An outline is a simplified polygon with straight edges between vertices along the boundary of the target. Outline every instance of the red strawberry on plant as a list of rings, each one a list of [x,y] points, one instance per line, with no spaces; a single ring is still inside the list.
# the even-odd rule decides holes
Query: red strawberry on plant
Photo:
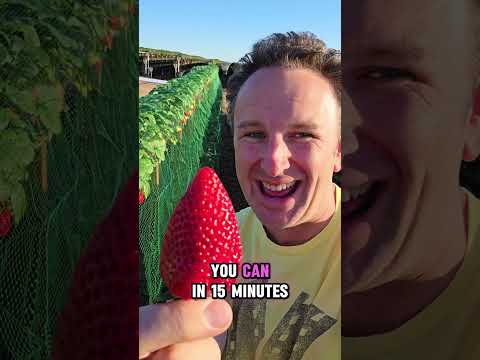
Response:
[[[139,204],[141,205],[143,204],[145,200],[145,196],[142,190],[141,192],[140,190],[139,195]]]
[[[120,19],[118,17],[114,16],[113,15],[110,19],[111,30],[112,29],[114,31],[118,30],[120,27]]]
[[[0,212],[0,237],[4,237],[10,232],[12,225],[12,218],[11,213],[9,209],[5,209]]]
[[[205,283],[209,291],[211,283],[225,283],[228,289],[236,279],[212,279],[210,263],[231,263],[240,264],[242,256],[242,248],[234,209],[227,192],[214,170],[207,167],[200,169],[174,211],[165,234],[161,252],[160,270],[163,281],[170,293],[177,297],[185,299],[191,298],[192,283]]]
[[[136,8],[135,4],[130,4],[128,7],[128,13],[133,14],[137,13],[136,12]]]

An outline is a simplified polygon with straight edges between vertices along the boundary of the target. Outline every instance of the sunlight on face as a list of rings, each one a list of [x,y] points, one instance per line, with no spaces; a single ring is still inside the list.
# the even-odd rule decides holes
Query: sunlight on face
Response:
[[[252,75],[241,88],[236,101],[234,116],[234,140],[237,178],[247,201],[266,228],[290,228],[306,222],[317,222],[325,215],[325,197],[331,195],[333,173],[340,170],[340,149],[339,128],[340,108],[333,89],[329,82],[320,75],[310,70],[276,67],[261,69]]]

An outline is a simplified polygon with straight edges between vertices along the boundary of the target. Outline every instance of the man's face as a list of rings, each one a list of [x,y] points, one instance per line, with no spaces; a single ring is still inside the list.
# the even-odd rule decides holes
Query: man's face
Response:
[[[328,196],[332,196],[332,178],[333,172],[339,171],[341,158],[340,150],[339,131],[340,108],[333,89],[326,79],[311,70],[275,67],[262,69],[253,74],[242,87],[237,97],[234,114],[234,144],[237,176],[245,198],[263,224],[270,230],[281,230],[310,222],[318,222],[325,214]]]
[[[342,185],[342,252],[344,289],[345,293],[366,290],[393,280],[422,279],[424,269],[436,265],[455,243],[457,230],[463,231],[462,210],[459,193],[459,169],[464,151],[469,115],[472,105],[474,82],[474,36],[470,5],[444,0],[428,0],[419,2],[368,0],[344,2],[342,17],[342,55],[345,90],[342,124],[343,138],[353,140],[356,144],[344,146]],[[354,149],[345,153],[347,147]]]

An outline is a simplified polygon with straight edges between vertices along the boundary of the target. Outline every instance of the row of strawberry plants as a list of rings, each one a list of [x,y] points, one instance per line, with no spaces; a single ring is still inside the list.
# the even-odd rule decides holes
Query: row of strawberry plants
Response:
[[[164,234],[168,221],[178,201],[184,194],[194,175],[200,167],[214,164],[217,151],[213,150],[217,145],[220,128],[220,120],[219,116],[222,97],[222,89],[218,71],[209,81],[209,85],[201,95],[195,110],[191,115],[187,124],[182,127],[183,140],[175,145],[169,146],[165,153],[165,157],[161,164],[160,181],[159,186],[154,186],[155,176],[151,180],[151,192],[143,205],[139,207],[139,242],[141,270],[140,284],[142,304],[154,303],[158,302],[161,289],[161,280],[158,269],[160,251]]]
[[[0,237],[9,234],[12,218],[17,225],[24,215],[27,207],[25,184],[31,177],[32,164],[38,155],[41,164],[39,177],[42,189],[46,192],[48,187],[47,158],[48,146],[53,136],[60,134],[62,130],[62,117],[67,109],[65,89],[72,88],[80,95],[86,97],[95,90],[101,77],[103,59],[108,51],[112,49],[114,37],[120,33],[121,29],[127,26],[131,17],[136,11],[136,0],[103,1],[99,2],[87,1],[82,2],[58,0],[50,1],[47,6],[41,2],[25,0],[16,0],[0,4],[0,76],[1,80],[0,88]]]
[[[154,174],[158,186],[160,171],[160,165],[165,158],[165,153],[168,147],[176,144],[182,140],[183,129],[201,101],[213,78],[218,75],[218,67],[213,65],[195,67],[188,75],[170,81],[165,85],[157,87],[148,95],[139,99],[139,202],[141,203],[150,195],[152,178]]]

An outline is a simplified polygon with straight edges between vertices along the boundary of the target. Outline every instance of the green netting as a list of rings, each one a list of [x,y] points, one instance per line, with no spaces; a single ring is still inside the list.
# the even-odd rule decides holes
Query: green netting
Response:
[[[211,74],[211,81],[206,91],[201,95],[197,109],[191,116],[184,129],[181,142],[168,147],[165,155],[165,159],[160,166],[160,183],[156,186],[156,178],[152,179],[151,192],[139,210],[139,236],[141,257],[140,296],[143,304],[158,302],[161,288],[161,280],[159,270],[159,263],[161,243],[169,219],[178,201],[184,193],[198,169],[203,166],[210,166],[218,170],[220,134],[220,109],[222,98],[222,89],[217,70]]]
[[[36,146],[33,160],[26,168],[26,178],[21,181],[26,194],[25,213],[13,227],[8,235],[0,238],[0,359],[48,359],[55,331],[57,317],[66,301],[71,274],[95,227],[108,212],[117,194],[138,165],[138,141],[134,135],[138,130],[137,114],[138,104],[138,16],[123,10],[129,25],[117,30],[112,38],[111,49],[100,52],[94,47],[101,46],[100,38],[90,40],[91,34],[73,26],[64,29],[60,26],[74,18],[87,29],[94,28],[96,20],[109,25],[107,14],[117,14],[115,6],[126,5],[132,1],[110,2],[92,2],[53,1],[46,3],[17,0],[0,4],[0,33],[0,62],[17,51],[22,55],[22,46],[29,46],[25,53],[32,66],[25,69],[26,61],[4,63],[0,70],[0,109],[14,109],[22,116],[7,123],[7,128],[16,129],[35,125],[35,111],[21,113],[35,94],[31,91],[35,85],[48,83],[50,75],[64,88],[65,111],[60,112],[61,132],[51,133],[46,155],[48,174],[47,181],[48,189],[42,189],[41,168],[42,158],[40,149]],[[8,161],[15,164],[23,154],[15,149],[19,142],[16,137],[9,148],[1,148],[0,194],[5,183]],[[100,78],[93,64],[86,64],[89,50],[97,51],[103,63]],[[0,208],[11,208],[15,202],[15,193],[9,190],[8,196],[0,197]],[[21,30],[22,24],[31,26],[27,32],[7,32],[12,23]],[[15,88],[24,93],[21,104],[16,103],[19,97],[9,96]],[[55,39],[61,39],[65,46],[61,53]],[[41,68],[35,55],[47,59]],[[2,127],[0,134],[0,141],[6,141]],[[38,140],[29,135],[32,142]],[[53,31],[48,25],[53,22]],[[37,36],[40,45],[35,45]]]

